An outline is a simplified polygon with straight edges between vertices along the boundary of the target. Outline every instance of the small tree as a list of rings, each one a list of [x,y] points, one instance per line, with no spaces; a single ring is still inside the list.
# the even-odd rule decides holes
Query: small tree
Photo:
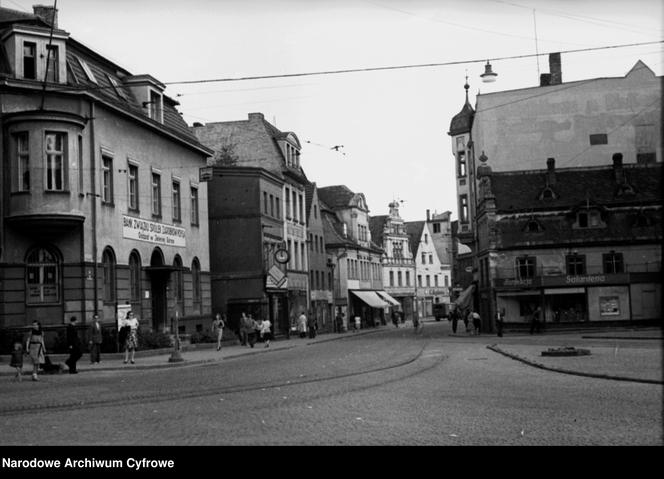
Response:
[[[212,166],[236,166],[238,162],[239,158],[236,152],[237,143],[233,142],[230,136],[224,140],[221,145],[215,153],[212,160]]]

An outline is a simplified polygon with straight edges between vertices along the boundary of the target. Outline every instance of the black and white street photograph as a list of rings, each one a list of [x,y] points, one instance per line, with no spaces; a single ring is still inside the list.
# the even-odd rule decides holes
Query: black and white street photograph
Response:
[[[154,473],[195,471],[201,460],[234,459],[220,450],[197,446],[235,447],[237,464],[277,473],[277,463],[318,464],[328,446],[334,469],[341,466],[344,455],[373,445],[376,456],[364,456],[365,464],[418,450],[418,461],[440,468],[443,456],[458,458],[472,470],[496,447],[664,446],[662,350],[662,95],[664,72],[664,5],[659,0],[0,0],[0,456],[2,473],[110,470]],[[445,455],[420,456],[427,446],[446,447]]]

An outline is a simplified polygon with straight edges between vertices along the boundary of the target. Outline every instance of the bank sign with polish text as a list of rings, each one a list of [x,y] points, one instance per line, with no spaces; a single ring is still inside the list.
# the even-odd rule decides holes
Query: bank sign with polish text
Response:
[[[137,240],[165,246],[186,247],[186,229],[137,218],[127,216],[123,216],[123,236],[124,238]]]

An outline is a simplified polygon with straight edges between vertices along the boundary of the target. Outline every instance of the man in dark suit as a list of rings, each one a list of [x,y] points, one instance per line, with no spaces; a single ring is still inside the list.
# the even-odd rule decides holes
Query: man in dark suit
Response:
[[[76,316],[72,316],[66,330],[66,338],[68,349],[70,354],[69,358],[65,362],[69,369],[69,374],[76,374],[77,372],[76,363],[82,355],[80,344],[80,341],[76,327],[77,320]]]

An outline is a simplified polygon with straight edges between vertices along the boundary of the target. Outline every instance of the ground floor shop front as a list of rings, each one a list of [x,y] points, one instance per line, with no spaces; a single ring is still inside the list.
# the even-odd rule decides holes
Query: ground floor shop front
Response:
[[[659,321],[662,313],[661,300],[661,282],[651,274],[618,274],[610,275],[567,276],[560,279],[544,281],[536,287],[515,288],[502,286],[494,290],[496,311],[505,311],[505,323],[529,323],[532,319],[534,310],[539,307],[541,311],[541,321],[551,324],[594,323],[641,321]]]

